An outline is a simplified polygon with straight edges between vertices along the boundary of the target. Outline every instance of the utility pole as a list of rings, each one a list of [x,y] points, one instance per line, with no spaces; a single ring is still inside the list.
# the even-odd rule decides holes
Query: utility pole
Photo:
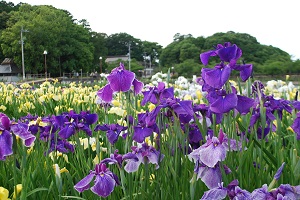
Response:
[[[23,36],[23,32],[30,32],[28,30],[24,30],[22,25],[21,29],[20,33],[21,31],[21,46],[22,60],[22,68],[23,80],[25,80],[25,73],[24,58],[24,45],[23,47],[24,43]]]

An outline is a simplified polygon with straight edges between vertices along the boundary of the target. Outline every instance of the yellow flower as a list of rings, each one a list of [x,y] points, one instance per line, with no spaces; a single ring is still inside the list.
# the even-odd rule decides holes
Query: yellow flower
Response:
[[[22,184],[17,184],[15,188],[14,187],[13,199],[14,199],[18,198],[16,197],[19,196],[19,194],[22,190]]]
[[[0,108],[0,110],[5,111],[7,108],[3,105],[1,105]]]
[[[95,164],[99,164],[100,160],[98,156],[97,154],[93,160],[94,165]]]
[[[203,96],[201,92],[202,91],[196,90],[196,95],[199,100],[201,100]]]
[[[149,111],[151,112],[156,106],[154,104],[150,103],[148,106]]]
[[[113,106],[117,107],[121,107],[119,106],[121,105],[119,101],[115,100],[112,100],[111,104],[112,102]]]
[[[9,196],[9,192],[6,188],[0,187],[0,200],[11,200],[7,197]]]
[[[126,113],[126,110],[121,109],[123,108],[117,107],[112,107],[108,112],[108,113],[113,114],[115,114],[119,116],[123,116],[122,117],[126,115],[127,111]]]
[[[293,132],[294,134],[294,131],[292,127],[290,126],[286,128],[288,129],[286,130]]]
[[[61,96],[59,95],[55,95],[55,94],[51,97],[56,101],[57,101],[61,100]]]
[[[187,94],[188,95],[185,95],[183,99],[186,100],[192,100],[192,96]]]

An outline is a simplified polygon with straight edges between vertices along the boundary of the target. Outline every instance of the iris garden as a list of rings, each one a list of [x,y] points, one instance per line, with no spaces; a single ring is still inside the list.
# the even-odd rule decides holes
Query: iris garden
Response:
[[[234,44],[226,43],[217,45],[213,50],[200,54],[200,60],[204,66],[192,83],[181,76],[175,81],[170,78],[170,74],[156,74],[151,84],[145,84],[136,78],[134,73],[127,70],[122,63],[114,69],[99,84],[92,86],[72,83],[68,85],[46,82],[38,86],[23,84],[19,86],[0,83],[0,199],[102,199],[272,199],[300,199],[300,159],[298,153],[300,149],[300,103],[298,99],[298,88],[291,83],[280,81],[270,81],[266,85],[252,77],[252,65],[240,61],[242,50]],[[218,58],[220,62],[213,68],[205,68],[212,56]],[[230,81],[232,71],[238,71],[238,81]]]

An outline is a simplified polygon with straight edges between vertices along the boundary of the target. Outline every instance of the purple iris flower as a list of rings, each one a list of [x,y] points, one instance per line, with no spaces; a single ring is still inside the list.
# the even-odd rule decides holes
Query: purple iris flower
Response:
[[[47,154],[48,154],[54,151],[58,151],[64,153],[74,152],[74,145],[70,143],[66,140],[64,139],[56,138],[55,134],[51,134],[50,146],[47,152],[44,153]]]
[[[235,65],[236,61],[240,58],[242,54],[242,50],[235,45],[234,43],[232,46],[230,42],[227,42],[223,44],[225,45],[219,44],[218,44],[215,50],[213,50],[206,52],[200,54],[200,58],[202,63],[206,66],[208,63],[210,57],[213,56],[219,56],[221,61],[227,62],[233,64],[231,65]]]
[[[111,88],[114,92],[125,92],[129,91],[135,78],[135,74],[133,72],[126,70],[124,65],[122,64],[124,63],[120,63],[120,66],[113,69],[111,72],[107,77],[107,79]]]
[[[107,168],[105,164],[101,163],[102,164],[98,164],[95,166],[95,170],[91,170],[89,175],[88,175],[76,184],[74,187],[78,192],[82,192],[86,190],[90,189],[90,182],[96,177],[94,181],[94,186],[91,187],[91,191],[99,196],[104,197],[106,197],[110,195],[116,186],[121,184],[120,183],[118,177],[112,172]]]
[[[148,102],[150,102],[154,104],[159,104],[162,100],[170,98],[174,98],[174,89],[173,87],[167,88],[165,88],[165,84],[163,82],[159,82],[157,87],[150,87],[148,91],[144,91],[143,93],[144,97],[141,103],[142,107],[143,106]]]
[[[155,109],[150,112],[142,113],[138,114],[138,123],[135,127],[134,125],[134,131],[133,140],[139,143],[143,143],[146,137],[148,137],[154,132],[159,133],[159,131],[158,127],[156,123],[156,119],[157,115],[160,110],[161,107],[156,107]]]
[[[127,155],[126,153],[123,157],[123,159],[126,163],[127,162],[124,168],[127,173],[128,171],[128,173],[137,171],[141,163],[145,164],[152,163],[150,164],[155,164],[157,170],[159,167],[159,162],[161,162],[164,157],[164,155],[162,154],[153,147],[148,145],[145,143],[143,143],[141,147],[134,147],[136,146],[131,147],[131,148],[133,152],[131,152]],[[137,157],[133,157],[132,155],[133,154]]]
[[[246,81],[252,74],[253,70],[253,65],[251,64],[244,64],[242,65],[236,65],[232,66],[232,69],[239,71],[240,71],[240,76],[242,81]]]
[[[198,150],[200,158],[200,161],[209,167],[213,167],[220,161],[221,161],[225,160],[226,156],[226,148],[225,143],[227,143],[227,139],[225,134],[224,134],[222,130],[220,130],[218,138],[214,136],[212,138],[208,138],[206,143],[201,146]]]
[[[80,130],[84,131],[87,135],[92,136],[92,131],[89,126],[95,123],[96,123],[98,119],[98,115],[96,114],[91,114],[88,112],[82,112],[78,114],[73,111],[68,112],[70,113],[65,113],[61,115],[53,117],[55,118],[55,123],[59,126],[60,130],[58,134],[61,138],[66,139],[67,139],[73,135]]]
[[[107,125],[109,124],[100,125],[98,124],[95,128],[94,130],[97,131],[101,130],[102,131],[106,131],[106,134],[109,141],[113,146],[117,141],[121,132],[127,130],[127,127],[122,126],[118,124],[113,124]]]
[[[11,132],[22,139],[23,143],[26,147],[30,147],[34,142],[36,138],[36,137],[29,132],[27,124],[23,123],[12,122],[5,114],[1,113],[0,114],[0,160],[5,160],[7,156],[11,155],[13,152],[12,148],[13,142],[13,137],[11,133]]]
[[[109,75],[107,76],[108,84],[102,88],[97,92],[98,97],[103,101],[107,103],[111,101],[113,98],[113,93],[116,92],[126,92],[130,90],[132,85],[133,86],[134,94],[136,95],[140,93],[143,88],[144,84],[136,79],[134,73],[125,69],[125,67],[122,62],[121,64],[120,62],[120,66],[113,69]]]
[[[200,178],[210,190],[211,189],[218,187],[222,180],[222,175],[218,162],[213,168],[209,167],[202,162],[201,163],[199,151],[195,150],[189,154],[188,157],[191,160],[195,163],[194,171],[197,175],[197,180]]]
[[[112,164],[117,164],[120,168],[122,165],[122,163],[123,159],[121,154],[118,154],[118,150],[116,149],[113,154],[110,155],[110,158],[106,158],[102,160],[101,160],[100,164],[101,163],[107,164],[105,163]]]

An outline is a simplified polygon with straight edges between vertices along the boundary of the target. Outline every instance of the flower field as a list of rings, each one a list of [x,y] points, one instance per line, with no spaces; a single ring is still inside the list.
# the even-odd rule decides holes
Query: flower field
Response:
[[[23,84],[19,85],[0,83],[0,199],[143,199],[233,199],[238,200],[249,199],[300,199],[300,130],[300,101],[298,101],[298,87],[291,82],[278,80],[264,83],[252,77],[252,64],[241,63],[242,49],[227,42],[222,45],[218,44],[214,50],[200,54],[200,59],[204,66],[199,72],[199,76],[190,81],[181,76],[174,80],[167,74],[157,73],[152,78],[150,84],[145,84],[138,80],[133,72],[126,70],[122,62],[95,86],[72,83],[66,84],[45,82],[40,85]],[[219,58],[221,62],[213,68],[205,68],[211,56]],[[232,70],[239,73],[238,81],[229,80]]]

